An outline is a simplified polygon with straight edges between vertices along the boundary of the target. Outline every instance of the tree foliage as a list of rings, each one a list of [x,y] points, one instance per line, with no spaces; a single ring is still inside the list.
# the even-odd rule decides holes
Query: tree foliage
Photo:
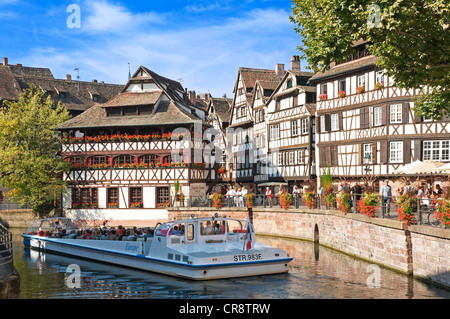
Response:
[[[56,106],[50,97],[44,98],[44,93],[33,86],[21,93],[19,100],[15,102],[5,102],[0,109],[0,174],[1,184],[9,190],[7,196],[17,203],[31,207],[36,211],[41,211],[54,197],[57,191],[61,191],[64,185],[61,172],[70,170],[68,163],[58,156],[60,144],[57,132],[52,128],[56,125],[71,118],[67,110],[59,101]]]
[[[416,102],[418,114],[440,119],[443,114],[450,115],[450,100],[448,91],[450,76],[450,43],[449,30],[450,20],[448,0],[362,0],[358,1],[338,0],[293,0],[291,20],[296,26],[295,30],[302,36],[302,43],[298,48],[313,70],[317,72],[326,70],[332,61],[339,62],[344,61],[353,51],[352,44],[361,39],[369,41],[368,50],[379,58],[378,67],[385,69],[389,75],[394,77],[396,86],[404,88],[416,88],[428,86],[431,90]]]

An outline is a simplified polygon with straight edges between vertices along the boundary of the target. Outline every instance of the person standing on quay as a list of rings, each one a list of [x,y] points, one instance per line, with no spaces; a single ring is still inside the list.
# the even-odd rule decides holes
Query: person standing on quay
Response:
[[[387,214],[388,217],[390,214],[390,206],[392,194],[391,185],[390,187],[389,183],[387,179],[381,190],[382,194],[383,206],[384,213],[388,213]]]

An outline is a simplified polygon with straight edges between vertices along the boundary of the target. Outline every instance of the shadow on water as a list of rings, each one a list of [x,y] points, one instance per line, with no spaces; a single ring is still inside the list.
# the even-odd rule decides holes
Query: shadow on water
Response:
[[[21,239],[22,230],[15,230],[13,234],[14,238],[15,265],[21,276],[21,290],[19,299],[49,299],[53,298],[66,299],[88,298],[93,299],[142,299],[146,298],[161,299],[274,299],[339,299],[343,298],[358,299],[373,299],[450,298],[450,292],[397,273],[348,256],[312,243],[293,240],[264,237],[257,237],[258,241],[286,250],[294,259],[290,264],[289,273],[285,274],[197,282],[121,267],[40,252],[24,248]],[[78,265],[81,272],[79,289],[70,287],[71,272],[69,265]]]

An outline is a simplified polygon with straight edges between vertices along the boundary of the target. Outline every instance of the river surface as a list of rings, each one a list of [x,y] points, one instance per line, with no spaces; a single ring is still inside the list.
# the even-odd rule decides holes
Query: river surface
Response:
[[[285,274],[197,282],[120,267],[39,252],[24,248],[21,235],[26,230],[12,229],[14,244],[14,260],[15,266],[21,277],[19,299],[145,299],[149,298],[158,299],[425,299],[450,298],[450,291],[423,282],[393,271],[308,242],[293,240],[257,236],[258,241],[286,250],[293,259],[289,266],[289,272]],[[79,265],[81,272],[80,288],[70,285],[68,266],[74,264]]]

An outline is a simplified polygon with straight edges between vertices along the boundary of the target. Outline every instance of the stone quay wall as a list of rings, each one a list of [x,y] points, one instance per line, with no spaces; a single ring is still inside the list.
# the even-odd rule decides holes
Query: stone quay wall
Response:
[[[448,287],[450,287],[450,230],[418,225],[407,225],[397,220],[372,218],[359,214],[345,214],[332,210],[289,209],[285,210],[273,208],[253,208],[253,223],[257,234],[318,242],[322,245],[352,256],[363,259],[369,262],[378,264],[396,271]],[[169,209],[169,220],[189,218],[193,214],[197,217],[204,217],[217,215],[243,219],[247,219],[248,213],[246,208],[223,209],[217,210],[209,208],[180,208],[178,209]]]

